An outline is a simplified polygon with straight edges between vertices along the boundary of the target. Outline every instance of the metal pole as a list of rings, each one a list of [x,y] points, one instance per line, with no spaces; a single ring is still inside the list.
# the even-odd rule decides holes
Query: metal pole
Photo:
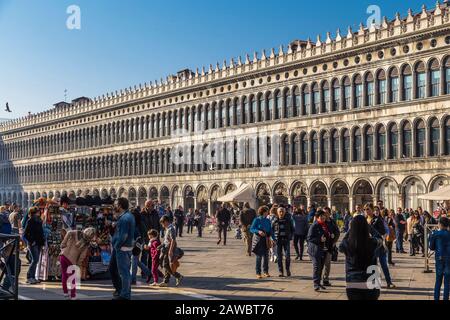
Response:
[[[432,272],[429,267],[429,262],[428,243],[428,232],[429,228],[428,224],[426,224],[424,230],[424,242],[425,260],[425,268],[424,273],[430,273]]]
[[[20,249],[19,251],[20,238],[21,237],[17,236],[15,238],[15,268],[14,272],[15,276],[14,283],[14,300],[18,300],[19,282],[19,269]]]

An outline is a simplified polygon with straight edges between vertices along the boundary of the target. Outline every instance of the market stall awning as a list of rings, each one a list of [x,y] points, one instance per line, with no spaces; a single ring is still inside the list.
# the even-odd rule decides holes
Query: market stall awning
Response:
[[[424,200],[444,201],[449,201],[450,199],[450,185],[448,186],[446,186],[436,191],[432,192],[428,194],[422,195],[418,197],[419,199]]]
[[[236,190],[224,196],[217,199],[218,202],[237,202],[235,203],[249,202],[250,204],[254,204],[256,200],[256,198],[254,190],[252,186],[248,184],[244,184]]]

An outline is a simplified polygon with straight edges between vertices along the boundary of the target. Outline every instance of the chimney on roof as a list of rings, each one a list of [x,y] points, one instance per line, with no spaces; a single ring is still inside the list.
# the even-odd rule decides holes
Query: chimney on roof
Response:
[[[299,51],[306,48],[307,44],[307,41],[301,40],[295,40],[290,43],[291,50],[295,52],[295,51]]]
[[[177,73],[178,79],[179,77],[182,81],[187,80],[194,76],[195,74],[192,70],[188,69],[183,69],[185,70],[178,71]]]

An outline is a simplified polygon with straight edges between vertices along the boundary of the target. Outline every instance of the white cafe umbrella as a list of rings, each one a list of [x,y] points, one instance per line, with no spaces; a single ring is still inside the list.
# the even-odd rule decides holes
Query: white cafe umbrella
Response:
[[[253,208],[256,204],[256,198],[254,190],[251,185],[247,184],[244,184],[241,186],[236,190],[224,196],[217,199],[218,202],[231,202],[236,203],[249,202]]]
[[[449,201],[450,199],[450,185],[442,188],[433,192],[423,195],[419,196],[418,198],[422,200],[444,201]]]

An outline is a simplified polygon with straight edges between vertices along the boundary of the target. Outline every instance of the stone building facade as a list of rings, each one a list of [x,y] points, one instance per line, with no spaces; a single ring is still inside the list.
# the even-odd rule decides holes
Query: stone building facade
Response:
[[[203,207],[212,212],[218,204],[216,199],[246,183],[253,185],[260,204],[271,202],[327,205],[342,210],[359,204],[381,200],[390,208],[423,206],[430,210],[435,204],[417,199],[418,195],[433,191],[450,182],[450,6],[445,2],[415,14],[409,11],[406,17],[397,16],[393,21],[384,20],[380,26],[361,27],[344,35],[339,30],[333,40],[329,32],[325,40],[292,42],[288,47],[241,58],[192,72],[187,69],[166,79],[107,94],[94,99],[80,98],[70,103],[59,103],[49,111],[0,124],[0,202],[15,201],[27,206],[36,198],[66,195],[73,197],[87,193],[101,197],[127,195],[134,204],[142,205],[146,199],[157,199],[171,206]],[[267,166],[260,153],[267,155],[273,161]],[[174,162],[176,157],[184,160],[181,164]]]

